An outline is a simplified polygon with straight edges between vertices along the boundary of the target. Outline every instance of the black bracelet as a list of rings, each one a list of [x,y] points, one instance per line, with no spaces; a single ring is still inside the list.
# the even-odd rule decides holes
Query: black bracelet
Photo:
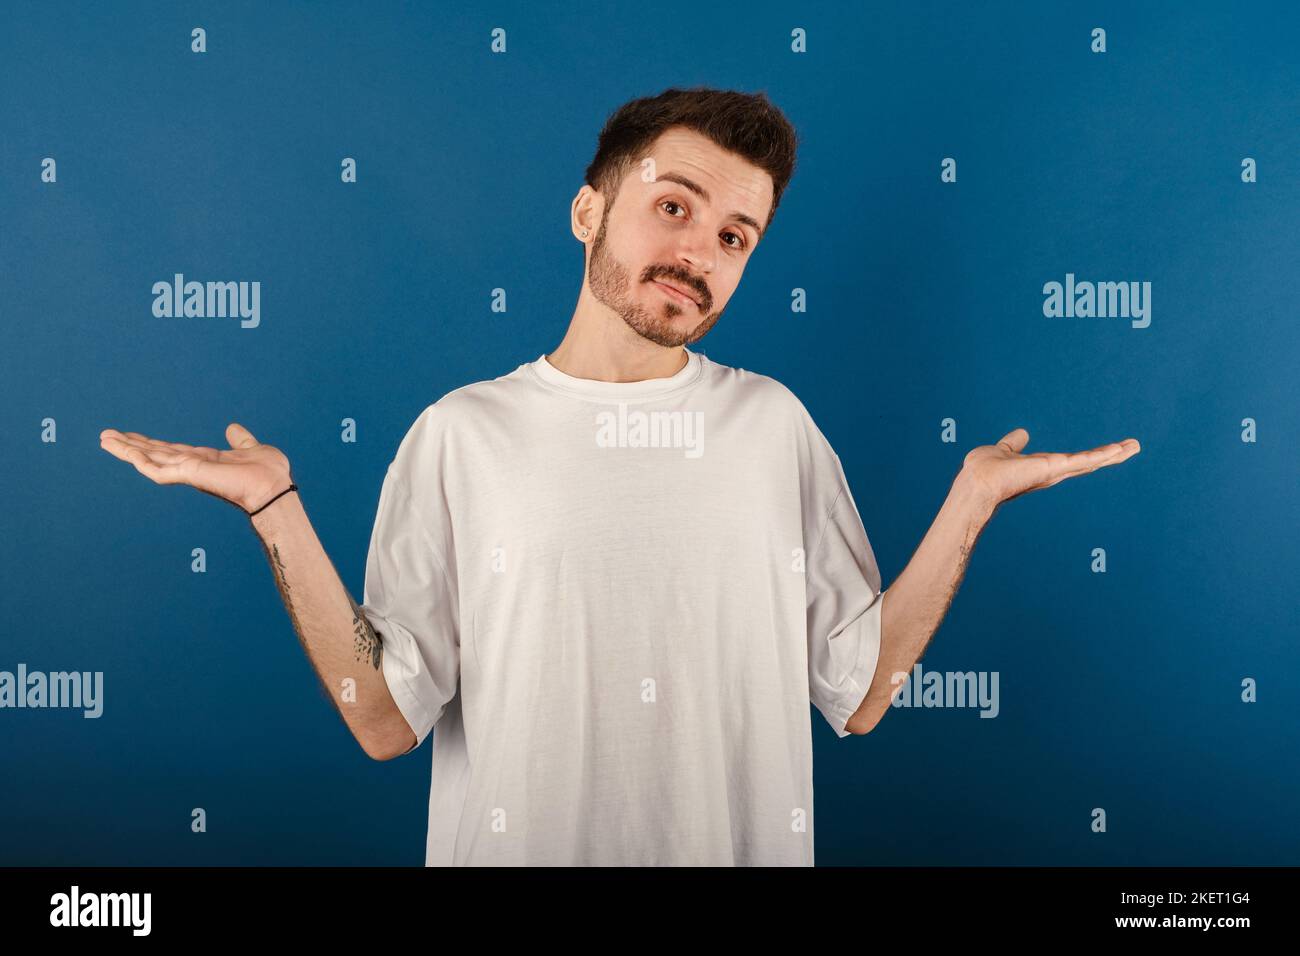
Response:
[[[292,482],[287,489],[278,494],[265,504],[254,511],[250,512],[247,512],[250,518],[263,510],[280,497],[292,491],[298,490],[298,486]]]

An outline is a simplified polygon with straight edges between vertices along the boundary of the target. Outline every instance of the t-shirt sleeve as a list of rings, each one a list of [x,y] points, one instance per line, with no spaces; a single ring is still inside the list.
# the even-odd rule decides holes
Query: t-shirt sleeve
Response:
[[[460,646],[456,589],[449,573],[446,557],[434,539],[440,536],[413,495],[411,482],[404,477],[406,456],[401,450],[383,480],[366,566],[362,610],[383,642],[381,669],[394,700],[416,737],[415,750],[430,732],[457,692],[460,672]]]
[[[841,739],[850,734],[844,727],[864,699],[875,674],[881,643],[881,616],[884,593],[876,560],[838,458],[832,454],[838,486],[822,530],[807,565],[807,631],[810,698]]]

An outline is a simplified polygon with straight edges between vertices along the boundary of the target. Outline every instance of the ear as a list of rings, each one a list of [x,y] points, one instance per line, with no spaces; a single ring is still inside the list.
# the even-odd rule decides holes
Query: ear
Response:
[[[575,197],[571,206],[571,228],[575,237],[585,244],[589,244],[594,238],[598,229],[604,205],[603,197],[588,184],[584,184]],[[586,235],[582,235],[585,229]]]

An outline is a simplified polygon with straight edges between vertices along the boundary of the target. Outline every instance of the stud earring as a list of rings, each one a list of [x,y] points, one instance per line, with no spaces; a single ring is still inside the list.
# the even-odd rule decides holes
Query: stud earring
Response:
[[[587,229],[583,229],[581,234],[582,238],[586,238],[588,234],[588,230]]]

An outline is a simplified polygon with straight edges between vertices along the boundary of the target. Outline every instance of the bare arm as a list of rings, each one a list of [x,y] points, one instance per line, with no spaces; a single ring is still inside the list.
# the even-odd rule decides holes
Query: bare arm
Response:
[[[374,629],[346,589],[317,536],[297,494],[287,494],[250,519],[266,553],[291,622],[313,667],[351,732],[368,755],[379,761],[406,754],[416,743],[416,737],[393,700],[382,671],[383,636]],[[355,700],[344,700],[344,681],[354,680]]]
[[[976,540],[999,506],[1012,498],[1124,461],[1141,450],[1138,442],[1132,438],[1076,453],[1020,453],[1028,442],[1028,432],[1018,427],[994,445],[977,447],[968,453],[946,500],[908,565],[883,595],[881,609],[881,644],[875,675],[860,706],[845,725],[851,734],[868,734],[890,708],[897,685],[893,679],[895,674],[909,675],[946,614],[962,580]]]
[[[277,448],[261,443],[243,426],[232,422],[226,429],[230,450],[162,441],[139,433],[107,428],[99,434],[102,449],[129,463],[156,484],[186,484],[237,507],[250,518],[265,550],[291,622],[326,691],[364,751],[377,760],[405,754],[418,740],[390,695],[382,668],[383,641],[348,593],[310,523],[297,493],[279,494],[292,482],[288,458]],[[356,693],[345,693],[344,681],[353,680]]]
[[[916,661],[920,659],[951,604],[965,571],[976,540],[991,516],[993,510],[959,477],[908,565],[882,596],[881,617],[881,645],[875,675],[861,705],[845,726],[853,734],[869,733],[887,712],[898,685],[893,682],[894,674],[910,674]]]

